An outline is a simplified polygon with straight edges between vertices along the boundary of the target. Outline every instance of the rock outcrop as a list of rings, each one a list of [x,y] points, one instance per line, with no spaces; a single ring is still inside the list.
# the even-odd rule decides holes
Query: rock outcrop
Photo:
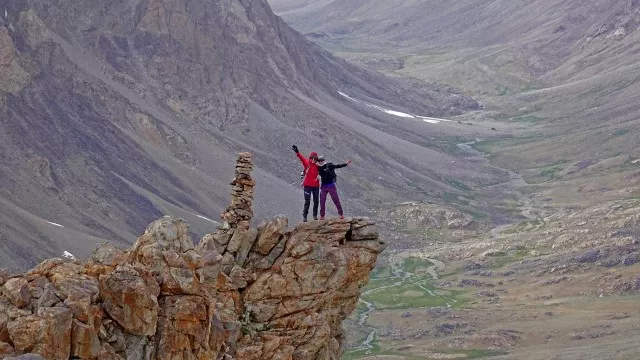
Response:
[[[369,274],[384,246],[373,223],[363,217],[310,222],[289,229],[286,217],[277,217],[260,225],[257,229],[250,227],[254,182],[251,178],[251,154],[241,153],[238,160],[231,204],[222,215],[224,224],[217,232],[207,235],[196,246],[189,235],[188,226],[182,219],[164,217],[150,224],[131,249],[121,250],[106,244],[97,248],[87,263],[51,258],[24,274],[11,276],[0,270],[0,357],[63,359],[73,358],[110,360],[121,359],[338,359],[341,353],[343,338],[341,323],[354,309],[361,289],[368,281]]]

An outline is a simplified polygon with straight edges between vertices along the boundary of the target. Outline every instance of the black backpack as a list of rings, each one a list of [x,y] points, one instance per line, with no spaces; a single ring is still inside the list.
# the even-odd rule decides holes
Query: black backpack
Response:
[[[334,183],[338,182],[337,181],[337,175],[335,171],[335,168],[329,167],[327,167],[327,170],[331,176]]]
[[[329,174],[331,178],[333,183],[337,182],[337,175],[334,168],[329,166],[332,163],[328,163],[319,168],[319,169],[323,169],[325,171]]]

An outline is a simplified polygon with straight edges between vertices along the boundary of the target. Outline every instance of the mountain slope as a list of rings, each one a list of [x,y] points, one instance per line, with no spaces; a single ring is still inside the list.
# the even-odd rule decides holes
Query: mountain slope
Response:
[[[316,34],[320,41],[366,51],[397,50],[399,55],[411,49],[413,54],[428,53],[443,55],[455,51],[468,57],[458,59],[460,63],[484,63],[490,60],[493,67],[519,72],[519,76],[529,75],[531,79],[541,77],[545,81],[571,80],[593,74],[595,70],[611,70],[613,65],[631,64],[638,42],[633,40],[640,21],[640,4],[632,0],[615,2],[594,0],[588,1],[562,1],[554,0],[514,1],[494,0],[449,2],[436,0],[390,1],[325,1],[321,0],[291,4],[287,1],[272,0],[272,5],[297,29],[303,32]],[[437,62],[443,60],[441,56],[431,58]],[[628,46],[617,46],[615,42],[623,42]],[[607,49],[616,51],[608,54]]]
[[[556,0],[512,1],[495,0],[450,2],[433,0],[411,1],[315,1],[280,9],[284,2],[273,0],[273,5],[294,27],[337,54],[355,63],[390,74],[438,81],[459,87],[481,100],[487,111],[473,115],[473,119],[498,120],[504,126],[522,126],[516,133],[506,133],[503,141],[488,141],[481,149],[492,154],[493,164],[518,171],[529,183],[556,188],[551,197],[543,193],[540,198],[552,198],[563,204],[575,204],[587,200],[578,190],[590,182],[598,185],[593,188],[607,189],[591,195],[595,203],[604,199],[612,200],[638,194],[638,188],[627,180],[637,170],[640,106],[635,99],[640,88],[639,42],[640,4],[636,1],[560,1]]]
[[[210,229],[224,203],[226,178],[224,168],[231,168],[236,150],[253,150],[258,168],[258,218],[278,212],[298,217],[302,199],[296,185],[300,167],[289,147],[296,142],[304,152],[319,151],[335,161],[354,159],[354,165],[340,179],[349,212],[368,212],[373,204],[397,203],[405,198],[431,200],[441,197],[465,195],[466,191],[451,185],[453,180],[473,186],[504,181],[507,173],[441,151],[432,140],[434,134],[459,135],[461,130],[449,124],[428,124],[419,119],[385,113],[381,108],[427,116],[447,116],[479,107],[476,102],[448,86],[390,78],[350,65],[309,42],[272,13],[266,1],[212,0],[125,0],[70,2],[0,0],[0,107],[0,175],[2,190],[0,261],[10,267],[26,267],[42,259],[67,251],[84,259],[98,241],[130,243],[148,222],[163,214],[184,217],[200,235]],[[490,133],[489,127],[476,127],[470,133]],[[359,101],[340,96],[339,91]]]

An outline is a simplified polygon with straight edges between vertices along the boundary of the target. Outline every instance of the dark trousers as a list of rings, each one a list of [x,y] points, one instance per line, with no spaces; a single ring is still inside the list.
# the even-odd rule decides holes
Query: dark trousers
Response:
[[[331,195],[331,198],[337,209],[339,215],[343,217],[343,211],[335,183],[334,184],[322,185],[321,189],[320,202],[320,216],[323,217],[325,216],[327,194]]]
[[[304,201],[305,199],[303,214],[304,219],[306,220],[308,215],[309,211],[311,197],[313,194],[313,215],[314,219],[317,218],[318,210],[318,203],[319,187],[311,187],[305,186],[304,189]]]

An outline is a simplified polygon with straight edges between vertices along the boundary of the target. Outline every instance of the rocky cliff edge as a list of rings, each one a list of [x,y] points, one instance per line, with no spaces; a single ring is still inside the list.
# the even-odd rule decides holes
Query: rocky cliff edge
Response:
[[[257,229],[250,226],[254,182],[250,175],[252,165],[250,153],[240,153],[237,163],[231,204],[222,215],[223,225],[216,232],[206,235],[196,246],[190,236],[187,223],[180,219],[165,217],[151,223],[130,250],[121,250],[106,244],[97,248],[86,263],[64,259],[46,260],[25,274],[13,275],[0,271],[0,357],[61,359],[338,359],[342,351],[343,337],[341,323],[354,309],[361,289],[367,282],[378,255],[384,248],[374,223],[362,217],[304,223],[289,230],[287,218],[277,217],[261,224]]]

